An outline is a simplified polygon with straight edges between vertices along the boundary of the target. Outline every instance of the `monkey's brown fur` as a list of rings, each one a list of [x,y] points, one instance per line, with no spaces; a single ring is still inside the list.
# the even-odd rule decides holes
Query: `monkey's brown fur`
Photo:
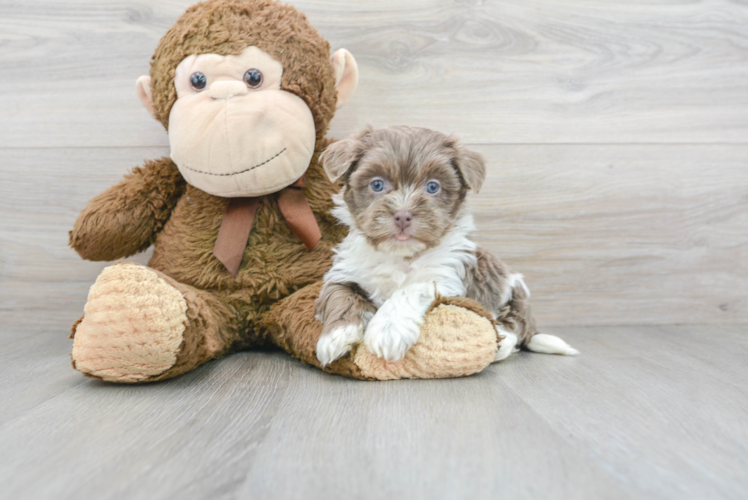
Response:
[[[329,182],[317,159],[327,143],[324,138],[336,104],[336,88],[327,43],[295,8],[268,0],[213,0],[192,6],[163,37],[151,61],[152,97],[157,118],[168,128],[169,113],[177,97],[173,81],[176,67],[187,55],[209,53],[234,56],[253,44],[283,63],[282,89],[301,97],[313,112],[316,129],[316,149],[308,170],[304,192],[320,226],[323,238],[311,253],[290,231],[279,209],[274,194],[262,198],[238,275],[234,278],[211,253],[229,199],[212,196],[186,183],[169,157],[150,161],[132,171],[123,181],[93,199],[79,217],[70,235],[70,244],[83,258],[102,261],[127,257],[155,245],[149,266],[156,274],[155,281],[180,291],[186,305],[183,338],[170,369],[137,377],[120,375],[113,369],[94,370],[83,367],[74,345],[74,365],[89,376],[116,382],[155,381],[179,375],[207,361],[236,350],[263,345],[277,345],[303,361],[319,366],[314,351],[322,326],[313,319],[313,304],[320,290],[318,282],[329,267],[333,247],[342,239],[346,230],[330,216],[331,196],[338,188]],[[85,317],[74,325],[72,335],[95,331],[99,337],[112,334],[113,340],[97,339],[106,346],[115,342],[125,320],[116,300],[106,306],[112,310],[112,318]],[[477,353],[470,369],[433,370],[432,376],[450,376],[474,373],[491,362],[489,353]],[[363,379],[369,378],[354,364],[352,355],[326,367],[326,371]],[[98,365],[107,366],[108,347],[92,348]],[[112,302],[114,295],[93,288],[89,301],[97,294]],[[130,284],[123,283],[115,292],[126,298]],[[133,349],[146,347],[126,345],[120,349],[130,355]],[[138,314],[140,304],[128,304],[133,316]]]

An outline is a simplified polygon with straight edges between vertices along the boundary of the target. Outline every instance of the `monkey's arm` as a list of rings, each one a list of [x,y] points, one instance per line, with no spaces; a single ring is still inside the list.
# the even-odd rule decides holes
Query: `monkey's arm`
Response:
[[[119,183],[92,199],[79,216],[69,236],[69,244],[84,259],[96,261],[104,261],[127,257],[147,249],[153,242],[156,235],[168,220],[175,205],[184,191],[186,184],[176,166],[170,159],[165,157],[154,161],[148,161],[141,167],[136,168]]]

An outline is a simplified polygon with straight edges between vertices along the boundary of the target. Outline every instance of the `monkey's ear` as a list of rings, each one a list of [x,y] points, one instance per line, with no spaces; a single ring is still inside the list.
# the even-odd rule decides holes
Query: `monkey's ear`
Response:
[[[337,100],[336,109],[341,108],[351,97],[358,85],[358,69],[356,61],[350,52],[345,49],[339,49],[330,58],[335,78],[335,82],[337,93]]]
[[[152,100],[151,83],[151,76],[141,76],[136,83],[136,91],[139,99],[146,110],[154,119],[158,120]]]
[[[370,134],[373,129],[369,124],[365,129],[358,133],[345,139],[334,142],[324,150],[320,157],[322,165],[330,180],[334,182],[354,170],[356,165],[364,155],[366,147],[364,138]]]
[[[478,193],[484,182],[486,175],[486,165],[484,157],[480,154],[472,151],[467,150],[455,141],[455,148],[456,152],[455,159],[455,164],[462,176],[465,182],[470,189],[476,193]]]

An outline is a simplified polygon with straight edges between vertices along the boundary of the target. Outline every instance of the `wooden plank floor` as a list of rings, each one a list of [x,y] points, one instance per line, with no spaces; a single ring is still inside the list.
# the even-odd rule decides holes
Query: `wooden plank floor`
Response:
[[[6,336],[0,359],[0,498],[111,499],[222,498],[281,499],[336,498],[483,499],[496,498],[579,499],[743,499],[748,497],[748,334],[746,326],[626,327],[566,328],[552,330],[583,351],[580,357],[566,358],[523,353],[474,377],[437,381],[359,382],[325,374],[276,352],[246,352],[212,363],[176,380],[144,386],[118,386],[90,380],[68,368],[68,343],[62,334],[20,332]]]

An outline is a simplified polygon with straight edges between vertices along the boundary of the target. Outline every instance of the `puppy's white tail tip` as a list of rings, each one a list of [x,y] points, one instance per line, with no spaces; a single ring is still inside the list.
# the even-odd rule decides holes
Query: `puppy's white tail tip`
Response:
[[[570,346],[560,338],[552,335],[539,333],[533,336],[529,342],[524,346],[530,351],[539,353],[565,355],[575,355],[579,354],[579,351]]]

